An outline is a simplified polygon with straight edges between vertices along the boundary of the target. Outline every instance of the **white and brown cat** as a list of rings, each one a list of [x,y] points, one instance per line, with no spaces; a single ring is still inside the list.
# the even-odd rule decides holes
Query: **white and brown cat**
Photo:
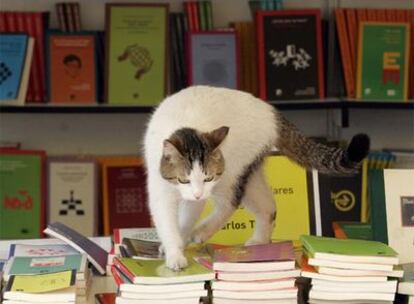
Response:
[[[276,216],[276,208],[272,193],[265,180],[263,172],[263,161],[266,154],[274,147],[294,161],[307,168],[314,168],[324,173],[346,174],[355,172],[369,149],[369,138],[362,134],[354,136],[346,150],[326,146],[315,142],[305,137],[271,105],[247,93],[235,90],[202,86],[195,86],[183,90],[165,99],[154,112],[149,122],[145,136],[145,157],[148,174],[148,185],[149,205],[156,228],[162,243],[167,265],[170,269],[178,270],[186,266],[188,262],[183,254],[184,247],[189,241],[202,242],[208,239],[225,224],[241,202],[255,215],[256,223],[255,231],[246,244],[261,244],[270,242]],[[208,198],[212,198],[216,207],[210,216],[195,226]]]

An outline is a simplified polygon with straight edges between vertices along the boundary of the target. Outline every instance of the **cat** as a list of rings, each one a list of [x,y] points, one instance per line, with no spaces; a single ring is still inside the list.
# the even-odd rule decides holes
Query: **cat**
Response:
[[[187,266],[187,261],[183,253],[184,248],[188,242],[204,242],[222,227],[241,203],[255,215],[256,223],[255,231],[246,244],[264,244],[270,242],[276,216],[276,208],[271,190],[266,183],[262,168],[264,157],[275,147],[282,153],[305,168],[314,168],[324,173],[349,174],[357,172],[361,162],[369,150],[369,137],[363,133],[354,136],[346,150],[330,147],[314,142],[303,135],[271,105],[247,93],[231,89],[202,86],[194,86],[182,90],[166,98],[156,109],[149,120],[144,137],[144,149],[147,178],[148,201],[151,214],[161,241],[167,267],[177,271]],[[195,227],[208,197],[213,198],[215,210],[205,219]]]

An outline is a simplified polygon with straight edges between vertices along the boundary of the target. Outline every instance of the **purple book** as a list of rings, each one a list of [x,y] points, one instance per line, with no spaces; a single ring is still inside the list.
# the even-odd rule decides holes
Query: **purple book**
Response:
[[[294,251],[293,245],[291,241],[282,241],[284,242],[273,243],[261,245],[243,246],[234,246],[215,250],[214,255],[214,262],[232,262],[236,263],[241,262],[258,262],[293,261],[295,260]]]

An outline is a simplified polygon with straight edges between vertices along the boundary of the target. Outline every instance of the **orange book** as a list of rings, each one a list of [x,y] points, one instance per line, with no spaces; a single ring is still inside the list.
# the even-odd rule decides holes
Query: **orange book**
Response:
[[[370,21],[377,21],[377,18],[375,9],[367,9],[367,20]]]
[[[51,103],[97,103],[96,73],[95,50],[95,36],[88,34],[52,34],[48,36],[49,66],[49,94]]]
[[[345,84],[347,95],[347,97],[351,98],[355,97],[355,80],[353,72],[353,69],[350,52],[350,46],[346,26],[346,22],[344,9],[336,9],[335,12],[336,23],[339,41],[340,50],[342,62]]]
[[[394,22],[398,21],[396,19],[396,17],[395,13],[393,9],[387,9],[385,10],[386,14],[386,21]],[[378,21],[382,21],[384,20],[380,20]]]
[[[386,22],[388,20],[387,13],[388,10],[384,9],[377,9],[375,10],[376,14],[377,21],[382,22]]]
[[[347,29],[349,43],[350,55],[352,65],[352,69],[353,75],[356,75],[355,71],[356,69],[356,54],[357,34],[358,30],[357,25],[356,12],[353,8],[349,8],[345,10]]]

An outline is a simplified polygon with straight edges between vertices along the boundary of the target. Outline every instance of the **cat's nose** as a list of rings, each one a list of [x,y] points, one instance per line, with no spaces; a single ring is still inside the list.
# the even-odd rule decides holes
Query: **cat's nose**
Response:
[[[201,192],[196,192],[198,193],[193,193],[193,194],[195,198],[196,200],[197,198],[197,200],[201,198],[202,194]]]

